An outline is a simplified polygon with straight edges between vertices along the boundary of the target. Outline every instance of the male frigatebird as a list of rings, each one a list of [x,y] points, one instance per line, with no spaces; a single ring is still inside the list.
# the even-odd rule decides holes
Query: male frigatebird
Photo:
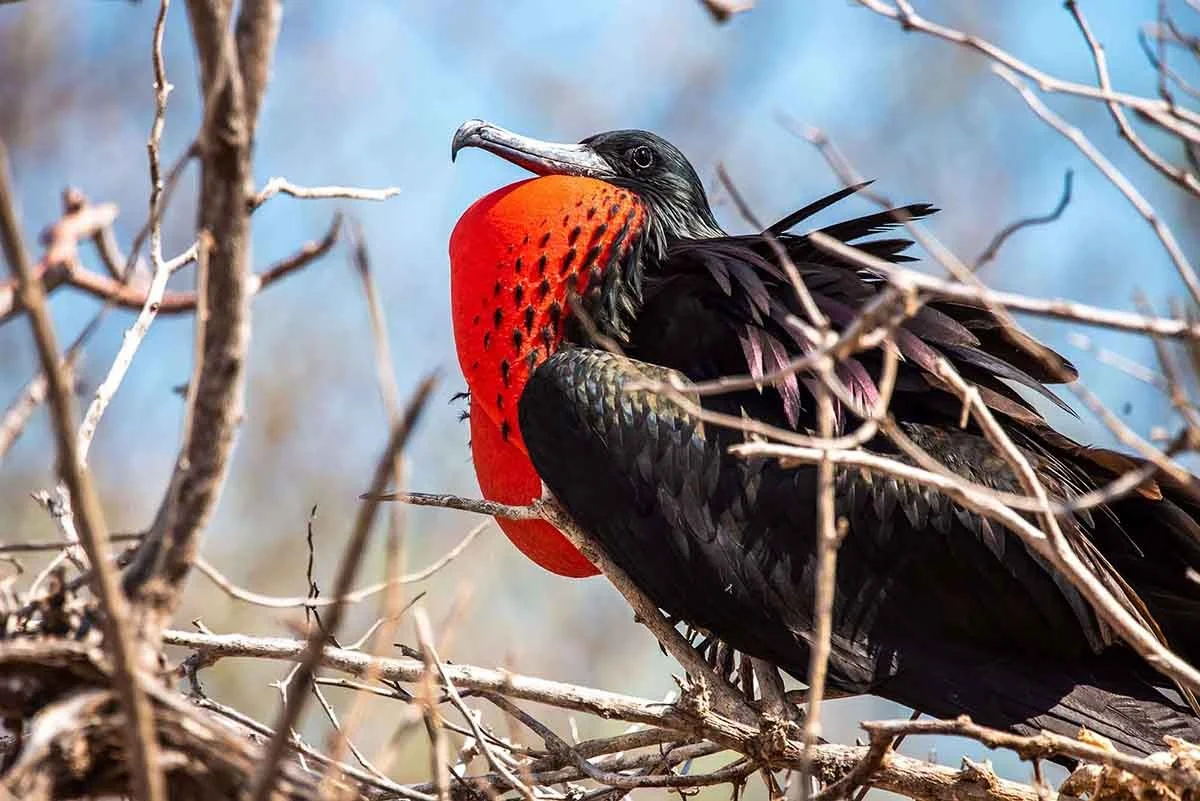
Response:
[[[717,224],[695,170],[677,149],[654,134],[629,130],[603,133],[569,146],[533,140],[480,121],[469,121],[455,133],[452,152],[479,147],[542,176],[498,190],[472,205],[457,225],[450,243],[454,324],[459,356],[470,390],[472,447],[481,487],[491,498],[520,504],[539,496],[542,482],[613,561],[665,612],[801,678],[806,675],[813,622],[816,545],[816,468],[729,454],[745,433],[703,423],[646,386],[645,375],[672,370],[691,382],[742,374],[763,377],[812,347],[789,318],[806,318],[767,236],[726,234]],[[849,524],[838,558],[829,682],[838,692],[876,694],[941,718],[966,713],[979,723],[1026,732],[1046,729],[1072,736],[1084,726],[1134,754],[1162,750],[1167,733],[1197,740],[1200,723],[1184,698],[1117,638],[1079,593],[1013,534],[928,488],[853,469],[839,469],[835,482],[837,514]],[[962,403],[933,371],[939,356],[950,361],[996,414],[1055,500],[1069,500],[1140,464],[1114,452],[1082,446],[1054,431],[1014,385],[1059,401],[1045,386],[1074,376],[1070,363],[1032,344],[979,305],[932,297],[890,337],[902,360],[890,410],[905,433],[952,472],[995,489],[1019,494],[1022,485],[973,424],[961,425]],[[1105,506],[1062,515],[1061,525],[1080,557],[1176,651],[1195,664],[1200,655],[1200,495],[1164,476]],[[818,249],[792,227],[855,191],[851,187],[816,201],[769,227],[769,237],[785,249],[820,311],[839,329],[887,285],[880,276]],[[801,432],[817,431],[812,377],[804,374],[758,388],[702,397],[703,407]],[[595,570],[548,524],[507,521],[504,529],[527,555],[557,573],[586,576]],[[890,262],[907,261],[908,240],[876,237],[898,220],[894,210],[827,225],[822,232]],[[877,399],[882,356],[876,349],[841,360],[836,373],[864,409]],[[877,436],[862,447],[905,460],[891,441]],[[839,426],[853,425],[855,409],[838,406]],[[917,219],[934,210],[918,203],[900,211]]]

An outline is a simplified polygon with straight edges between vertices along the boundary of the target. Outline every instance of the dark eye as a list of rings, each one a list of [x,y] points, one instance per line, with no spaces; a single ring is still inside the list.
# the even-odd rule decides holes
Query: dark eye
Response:
[[[632,150],[630,156],[632,164],[639,169],[643,170],[647,169],[653,165],[655,158],[653,151],[648,147],[643,145],[637,147]]]

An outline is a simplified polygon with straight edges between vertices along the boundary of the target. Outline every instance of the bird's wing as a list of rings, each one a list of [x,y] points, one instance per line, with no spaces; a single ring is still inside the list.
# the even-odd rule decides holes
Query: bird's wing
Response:
[[[832,685],[847,692],[873,692],[941,717],[966,713],[987,724],[1072,734],[1081,725],[1104,731],[1133,752],[1152,751],[1164,732],[1194,736],[1194,718],[1159,696],[1145,670],[1100,671],[1096,653],[1104,650],[1106,634],[1085,602],[1011,534],[925,489],[883,476],[838,469],[835,481],[836,513],[849,523],[838,554],[830,675]],[[728,452],[729,437],[646,386],[665,371],[604,351],[569,347],[537,368],[520,400],[519,418],[532,461],[548,487],[605,551],[658,606],[749,654],[769,660],[802,679],[806,674],[813,621],[816,485],[813,467],[786,469],[773,460],[736,458]],[[940,456],[986,448],[965,432],[911,431]],[[976,480],[991,481],[996,463],[983,459],[970,467]],[[1047,467],[1030,454],[1052,487]]]
[[[697,568],[672,574],[680,586],[668,607],[683,618],[717,596],[745,592],[737,614],[723,625],[714,609],[691,619],[724,635],[751,609],[768,610],[767,631],[778,637],[780,619],[802,640],[810,620],[815,491],[811,469],[783,470],[774,464],[732,459],[724,449],[743,434],[703,426],[675,406],[642,392],[626,398],[621,377],[644,367],[578,349],[550,361],[531,382],[522,401],[521,433],[539,441],[538,473],[576,516],[591,503],[603,516],[594,522],[607,547],[625,550],[626,570],[673,571],[679,563]],[[851,524],[841,555],[840,630],[855,643],[846,653],[874,648],[869,674],[880,672],[881,637],[931,637],[959,642],[1067,651],[1103,649],[1113,638],[1074,589],[1008,532],[931,491],[889,478],[842,470],[838,477],[840,512]],[[1020,483],[975,427],[959,428],[962,404],[937,375],[938,360],[952,364],[1005,423],[1054,498],[1071,499],[1120,471],[1120,456],[1085,449],[1051,430],[1014,384],[1054,398],[1044,384],[1074,377],[1074,367],[1043,348],[1029,349],[986,309],[933,300],[904,322],[886,346],[902,357],[890,410],[908,436],[949,469],[989,487],[1020,493]],[[754,235],[679,243],[642,281],[643,300],[625,352],[646,364],[674,369],[691,381],[747,373],[761,379],[813,347],[799,325],[805,314],[769,243]],[[1178,620],[1193,620],[1200,605],[1198,585],[1186,578],[1187,568],[1200,567],[1200,556],[1159,535],[1123,526],[1118,507],[1066,516],[1062,526],[1079,554],[1135,613],[1152,622],[1139,592],[1163,596]],[[816,250],[806,236],[781,233],[804,215],[792,215],[775,231],[817,305],[838,331],[883,289],[879,277]],[[816,428],[811,376],[800,372],[762,388],[703,397],[705,408],[809,433]],[[1149,480],[1129,503],[1130,519],[1153,524],[1165,518],[1176,540],[1194,535],[1196,506],[1151,500],[1163,490]],[[892,261],[904,259],[905,240],[861,240],[894,224],[892,212],[837,223],[822,230]],[[841,360],[835,370],[861,409],[880,396],[881,352],[871,349]],[[1124,582],[1120,575],[1132,561],[1147,584]],[[867,447],[899,457],[891,442],[877,437]],[[853,426],[853,409],[839,409],[841,428]],[[914,218],[931,210],[919,204],[903,211]],[[1148,547],[1159,558],[1152,569],[1143,563]]]
[[[538,474],[574,517],[661,607],[745,651],[804,675],[813,623],[816,487],[814,467],[786,469],[773,460],[734,458],[727,449],[746,435],[702,422],[679,405],[647,388],[642,372],[670,368],[692,381],[746,373],[761,379],[813,348],[796,321],[806,318],[787,275],[762,237],[724,237],[678,244],[642,281],[642,304],[622,357],[581,347],[559,352],[536,370],[520,399],[520,426]],[[835,476],[837,513],[849,526],[839,551],[831,679],[844,690],[873,690],[936,713],[953,714],[955,705],[931,692],[941,670],[961,673],[1005,659],[1034,660],[1050,672],[1035,681],[1068,686],[1076,669],[1113,643],[1113,636],[1078,592],[1011,533],[933,491],[884,475],[840,468]],[[1045,384],[1074,376],[1070,363],[1043,349],[1029,349],[985,309],[934,300],[902,323],[888,344],[902,357],[890,410],[906,435],[953,472],[994,489],[1020,493],[1020,484],[973,424],[960,429],[961,403],[936,374],[944,358],[974,385],[1023,450],[1053,499],[1068,500],[1123,470],[1120,456],[1085,449],[1052,431],[1015,384],[1050,396]],[[1200,586],[1186,578],[1187,568],[1200,567],[1194,528],[1198,508],[1151,480],[1125,504],[1063,516],[1061,523],[1075,550],[1132,611],[1150,620],[1165,609],[1186,622],[1200,609]],[[778,231],[776,241],[784,246],[818,307],[840,331],[884,288],[878,276],[816,250],[807,238]],[[762,387],[703,397],[704,408],[803,432],[816,429],[811,376],[801,373]],[[836,372],[862,409],[878,399],[882,357],[877,349],[840,360]],[[889,217],[874,214],[824,229],[892,262],[903,258],[903,239],[856,241],[890,226]],[[866,448],[901,458],[893,444],[877,437]],[[855,425],[853,406],[838,412],[843,430]],[[961,699],[960,711],[990,708]],[[1194,538],[1190,552],[1174,540]]]
[[[733,236],[676,243],[662,264],[644,277],[644,299],[629,351],[647,362],[672,366],[697,380],[732,374],[768,375],[814,347],[802,326],[811,323],[770,243],[759,236]],[[1069,408],[1046,386],[1076,377],[1071,363],[1002,324],[987,308],[933,299],[900,324],[889,344],[901,357],[900,374],[892,404],[898,418],[957,425],[962,404],[938,376],[937,363],[944,358],[978,389],[988,406],[1010,420],[1038,428],[1044,423],[1037,409],[1013,386],[1022,386],[1065,409]],[[820,312],[840,331],[887,286],[880,276],[815,248],[808,236],[784,233],[779,227],[799,220],[794,214],[774,226],[776,243],[784,248]],[[890,262],[905,261],[908,239],[864,239],[896,225],[896,214],[917,218],[934,211],[923,203],[829,225],[821,231]],[[878,398],[881,352],[873,349],[841,360],[837,369],[849,391],[865,406]],[[777,382],[774,389],[782,402],[783,421],[794,427],[811,427],[811,410],[803,374]]]
[[[577,520],[660,606],[746,651],[803,673],[812,621],[816,493],[814,468],[783,469],[774,460],[742,459],[728,453],[731,435],[700,420],[649,388],[640,363],[597,350],[572,348],[555,355],[536,371],[521,398],[520,421],[537,473]],[[850,526],[839,555],[835,658],[837,679],[850,688],[864,689],[902,669],[906,649],[952,648],[997,653],[1008,650],[1076,657],[1103,648],[1106,637],[1088,606],[1013,535],[925,489],[884,476],[839,469],[836,481],[838,513]],[[910,432],[928,448],[982,453],[986,447],[974,435],[913,425]],[[995,458],[968,465],[974,479],[998,484]]]

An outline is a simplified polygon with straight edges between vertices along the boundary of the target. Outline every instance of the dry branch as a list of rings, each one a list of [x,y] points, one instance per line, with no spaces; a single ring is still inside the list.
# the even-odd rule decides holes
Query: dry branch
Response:
[[[267,183],[251,200],[251,208],[257,208],[275,195],[280,193],[302,199],[343,199],[381,201],[394,197],[400,193],[400,187],[387,187],[379,189],[371,189],[347,186],[324,186],[306,187],[295,184],[283,177],[272,177]]]
[[[252,785],[251,800],[264,801],[270,794],[277,767],[284,754],[289,734],[298,719],[326,642],[336,633],[346,606],[344,598],[349,594],[363,557],[378,504],[377,500],[366,500],[360,507],[335,579],[333,596],[336,600],[323,623],[313,627],[304,657],[299,664],[297,673],[290,681],[274,735],[269,742],[264,761]],[[376,467],[372,483],[372,492],[378,494],[386,484],[393,471],[394,459],[402,452],[432,390],[435,381],[428,377],[418,388],[412,397],[401,420],[394,426],[388,443]]]
[[[207,312],[201,366],[194,382],[194,400],[176,470],[137,563],[127,575],[126,587],[142,606],[142,630],[148,643],[153,643],[175,608],[195,554],[201,532],[212,514],[228,469],[235,434],[243,413],[246,350],[249,336],[249,210],[244,198],[252,177],[251,158],[256,116],[266,85],[281,8],[278,0],[244,2],[238,20],[238,40],[251,44],[235,54],[229,29],[231,5],[227,0],[188,0],[187,7],[200,62],[205,124],[198,137],[201,169],[198,229],[212,240],[207,255],[205,283]]]
[[[895,20],[904,30],[926,34],[979,53],[999,65],[1005,67],[1031,81],[1043,92],[1059,93],[1108,102],[1115,102],[1157,121],[1165,120],[1179,114],[1191,124],[1200,124],[1200,114],[1179,108],[1164,100],[1148,98],[1133,94],[1112,91],[1099,87],[1066,80],[1053,76],[1022,61],[993,43],[979,37],[928,20],[916,13],[907,0],[897,0],[893,7],[881,0],[855,0],[858,4],[877,14]]]
[[[115,667],[114,684],[129,723],[125,728],[125,745],[133,768],[133,785],[145,801],[164,801],[165,796],[157,745],[148,703],[139,687],[141,664],[132,629],[126,600],[120,590],[117,574],[107,560],[109,547],[108,534],[99,497],[77,450],[70,388],[63,366],[44,294],[23,245],[10,186],[7,153],[0,142],[0,244],[17,280],[21,306],[27,310],[46,383],[57,448],[57,470],[69,493],[81,543],[92,565],[92,586],[103,608],[107,639]]]
[[[671,704],[579,686],[461,664],[444,664],[445,676],[460,689],[476,690],[611,719],[640,723],[673,732],[679,737],[705,739],[779,768],[799,766],[804,749],[801,741],[788,739],[780,744],[754,726],[739,723],[687,704]],[[957,770],[890,753],[870,779],[870,785],[926,801],[1045,801],[1033,788],[969,768]],[[209,661],[224,658],[247,658],[295,661],[306,649],[305,641],[282,638],[205,634],[170,630],[164,633],[164,642],[192,649]],[[327,646],[321,654],[321,665],[358,677],[373,669],[381,680],[417,683],[423,681],[427,671],[421,660],[380,658]],[[868,757],[869,748],[820,743],[811,749],[812,773],[826,783],[838,781]]]
[[[236,585],[201,556],[196,557],[195,568],[232,598],[258,606],[277,609],[296,608],[318,609],[341,603],[353,604],[387,591],[391,588],[423,581],[431,577],[462,554],[491,523],[486,521],[472,528],[465,537],[447,553],[426,567],[413,573],[390,577],[384,581],[375,583],[334,597],[302,596],[285,597],[264,595]],[[382,500],[388,496],[378,496],[375,500]]]

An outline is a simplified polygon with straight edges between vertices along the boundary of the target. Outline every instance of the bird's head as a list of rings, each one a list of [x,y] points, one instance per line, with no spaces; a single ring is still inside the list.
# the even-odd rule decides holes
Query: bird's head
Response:
[[[460,127],[453,138],[452,159],[463,148],[473,147],[485,150],[541,176],[558,175],[592,178],[635,192],[647,210],[648,231],[653,241],[662,248],[672,241],[724,235],[711,211],[704,189],[695,170],[678,148],[655,134],[639,130],[618,130],[593,135],[576,144],[553,143],[524,136],[480,120],[470,120]]]

